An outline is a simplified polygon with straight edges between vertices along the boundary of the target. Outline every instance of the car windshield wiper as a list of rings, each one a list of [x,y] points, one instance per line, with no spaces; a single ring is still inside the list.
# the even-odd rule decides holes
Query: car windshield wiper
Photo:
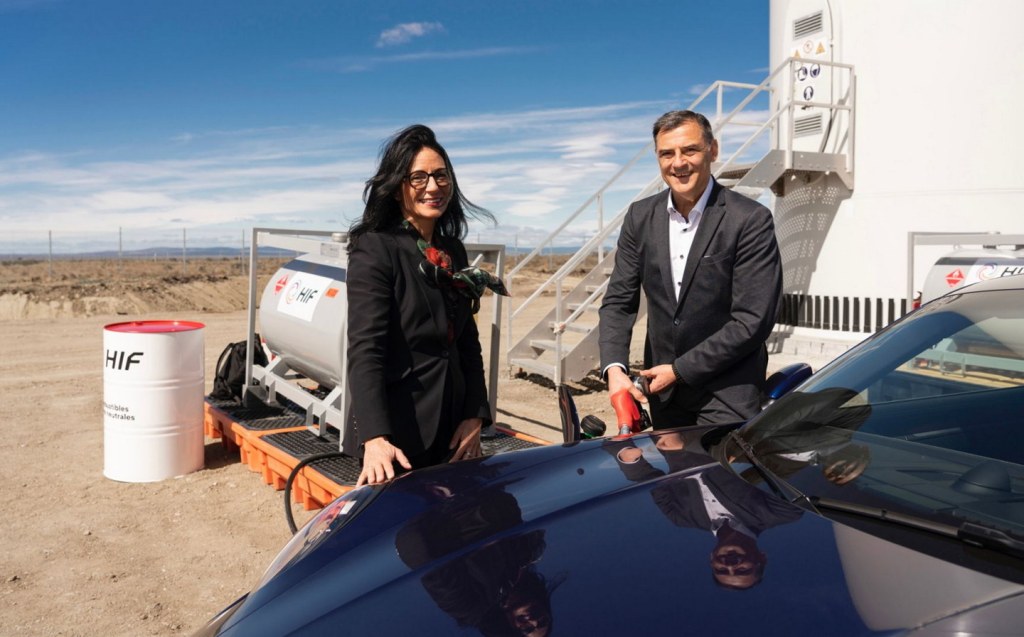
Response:
[[[791,503],[808,500],[805,496],[766,469],[758,458],[751,445],[740,435],[738,430],[733,430],[727,435],[727,440],[734,442],[741,450],[761,477],[779,497]]]
[[[1019,539],[1004,531],[993,526],[977,522],[965,521],[958,526],[936,522],[926,519],[877,507],[815,496],[807,498],[811,505],[818,509],[830,510],[892,523],[956,539],[971,545],[1004,553],[1020,558],[1024,558],[1024,540]]]

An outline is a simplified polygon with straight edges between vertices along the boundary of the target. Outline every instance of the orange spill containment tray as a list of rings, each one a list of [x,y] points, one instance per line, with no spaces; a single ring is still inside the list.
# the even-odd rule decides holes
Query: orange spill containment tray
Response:
[[[318,454],[336,452],[339,446],[337,436],[330,432],[322,438],[308,429],[301,409],[287,401],[283,401],[281,406],[244,406],[228,401],[218,401],[207,398],[205,404],[204,432],[207,437],[220,440],[227,451],[238,451],[241,462],[260,475],[264,483],[278,490],[284,489],[289,475],[302,460]],[[348,456],[339,456],[317,461],[302,468],[293,481],[291,489],[293,500],[307,510],[320,508],[353,488],[360,472],[359,459]],[[482,453],[489,455],[550,444],[532,436],[497,426],[495,436],[483,438]]]

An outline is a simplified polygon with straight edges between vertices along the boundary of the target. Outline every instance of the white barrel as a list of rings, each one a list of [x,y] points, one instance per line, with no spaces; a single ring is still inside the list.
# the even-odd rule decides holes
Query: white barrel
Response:
[[[203,404],[204,400],[204,325],[199,322],[154,320],[111,324],[104,327],[103,350],[104,376],[104,475],[113,480],[128,482],[153,482],[195,471],[204,466]]]

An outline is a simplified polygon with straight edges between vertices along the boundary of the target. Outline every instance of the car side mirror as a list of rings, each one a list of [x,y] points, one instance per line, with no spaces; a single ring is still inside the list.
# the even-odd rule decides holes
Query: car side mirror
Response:
[[[580,420],[574,401],[568,387],[561,385],[557,388],[558,402],[564,443],[576,442],[582,439],[592,439],[604,436],[606,429],[604,422],[595,416],[589,415]]]
[[[762,395],[761,404],[762,410],[792,390],[813,374],[812,368],[807,363],[794,363],[780,369],[767,378],[765,385],[765,389]]]
[[[577,410],[569,388],[564,385],[559,385],[556,389],[563,436],[563,441],[567,443],[580,440],[580,423]]]

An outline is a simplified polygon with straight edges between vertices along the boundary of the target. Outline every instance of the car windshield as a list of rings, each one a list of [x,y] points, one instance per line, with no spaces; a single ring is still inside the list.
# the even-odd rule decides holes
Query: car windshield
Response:
[[[1019,289],[950,295],[932,303],[860,345],[810,379],[801,389],[782,398],[738,432],[761,467],[739,467],[747,478],[764,469],[805,496],[827,498],[927,516],[956,524],[967,520],[1024,535],[1024,300]],[[728,456],[743,460],[745,455],[733,449]]]

